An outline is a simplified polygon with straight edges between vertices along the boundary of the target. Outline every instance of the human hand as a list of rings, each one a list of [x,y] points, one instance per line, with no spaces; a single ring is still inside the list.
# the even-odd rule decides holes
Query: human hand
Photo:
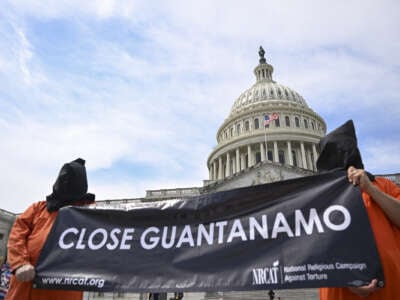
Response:
[[[19,281],[25,282],[33,280],[35,276],[35,269],[33,265],[29,264],[25,264],[18,268],[15,273],[16,279]]]
[[[358,169],[352,166],[350,166],[347,170],[347,175],[349,182],[353,184],[354,186],[359,185],[361,189],[362,190],[368,193],[369,189],[373,186],[365,170],[361,169]]]
[[[359,287],[349,287],[349,290],[362,298],[366,298],[367,297],[372,293],[380,289],[380,287],[378,287],[378,281],[377,279],[373,279],[368,285]]]

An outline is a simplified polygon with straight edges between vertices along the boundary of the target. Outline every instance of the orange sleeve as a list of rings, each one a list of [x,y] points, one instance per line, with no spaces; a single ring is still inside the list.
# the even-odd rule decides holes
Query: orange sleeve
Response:
[[[388,179],[381,177],[377,177],[376,180],[380,189],[387,194],[395,198],[400,201],[400,187],[398,186],[392,181]]]
[[[37,203],[30,206],[25,212],[18,216],[11,230],[7,246],[8,248],[8,253],[7,257],[13,272],[19,267],[25,264],[30,264],[30,257],[29,255],[27,241],[33,227],[33,223],[37,207]]]

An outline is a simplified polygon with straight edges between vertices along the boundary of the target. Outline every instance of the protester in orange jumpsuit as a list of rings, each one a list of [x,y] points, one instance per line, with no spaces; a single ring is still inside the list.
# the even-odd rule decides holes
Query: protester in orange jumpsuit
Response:
[[[354,300],[358,299],[377,300],[393,300],[400,299],[400,188],[393,182],[385,178],[376,177],[365,171],[358,148],[353,122],[349,121],[332,132],[322,139],[320,143],[320,155],[317,161],[317,167],[319,171],[327,171],[337,169],[343,169],[347,170],[347,176],[350,183],[357,186],[361,189],[363,201],[368,215],[380,257],[384,273],[384,286],[380,286],[377,278],[373,278],[367,285],[359,287],[339,288],[320,288],[320,300]]]
[[[87,192],[87,181],[85,165],[85,161],[79,158],[69,163],[64,164],[60,171],[57,179],[53,186],[53,193],[47,197],[46,201],[40,201],[33,204],[23,213],[17,218],[11,230],[8,243],[8,258],[13,274],[11,278],[9,289],[5,300],[81,300],[83,295],[81,291],[34,289],[32,285],[32,281],[35,276],[35,268],[39,255],[60,208],[69,205],[82,205],[94,203],[95,196]]]

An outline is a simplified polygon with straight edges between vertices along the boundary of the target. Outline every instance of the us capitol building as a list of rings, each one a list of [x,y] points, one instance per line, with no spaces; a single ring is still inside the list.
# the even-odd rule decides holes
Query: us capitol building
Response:
[[[259,63],[253,71],[257,81],[235,100],[229,114],[218,130],[216,136],[218,144],[211,152],[207,160],[209,175],[208,180],[204,180],[202,187],[196,187],[155,190],[147,190],[144,198],[108,200],[97,201],[97,206],[123,207],[130,203],[156,201],[180,198],[236,188],[272,182],[310,175],[316,173],[316,167],[315,163],[318,156],[318,142],[326,133],[326,124],[322,117],[312,110],[301,95],[290,88],[278,83],[273,80],[273,66],[266,62],[264,50],[260,46],[259,53]],[[239,292],[196,293],[184,293],[184,300],[195,300],[272,299],[267,291]],[[274,299],[286,300],[290,299],[303,300],[318,299],[318,289],[303,289],[301,290],[276,290]],[[145,300],[147,295],[117,292],[113,293],[85,292],[84,299],[116,299]],[[16,215],[0,209],[0,250],[4,252],[9,230]],[[385,176],[400,185],[400,174],[390,174]],[[173,299],[173,294],[162,295],[161,299]],[[264,125],[266,115],[270,117],[268,124]]]

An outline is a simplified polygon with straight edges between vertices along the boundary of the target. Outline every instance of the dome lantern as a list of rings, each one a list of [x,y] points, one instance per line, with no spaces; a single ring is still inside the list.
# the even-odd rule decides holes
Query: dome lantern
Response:
[[[258,53],[260,57],[259,61],[259,65],[254,69],[254,73],[257,79],[257,82],[263,81],[270,82],[274,82],[272,79],[272,75],[273,69],[272,65],[268,64],[266,61],[265,56],[264,58],[265,52],[261,45]]]

